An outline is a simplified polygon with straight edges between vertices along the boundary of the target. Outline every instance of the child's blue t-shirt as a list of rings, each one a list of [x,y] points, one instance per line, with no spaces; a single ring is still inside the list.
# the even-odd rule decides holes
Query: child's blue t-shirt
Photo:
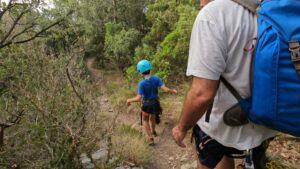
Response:
[[[159,89],[162,85],[163,87],[163,81],[157,76],[152,76],[148,79],[143,79],[143,80],[139,82],[138,89],[138,94],[142,96],[143,100],[159,99],[158,98],[158,87]]]

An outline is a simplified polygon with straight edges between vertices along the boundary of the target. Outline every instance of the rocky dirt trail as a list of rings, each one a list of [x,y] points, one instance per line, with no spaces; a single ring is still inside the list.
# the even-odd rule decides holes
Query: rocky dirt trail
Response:
[[[161,122],[156,128],[157,133],[158,135],[155,139],[155,145],[152,147],[153,155],[152,163],[149,168],[152,169],[191,169],[196,168],[197,163],[195,153],[193,149],[193,145],[189,142],[189,138],[186,139],[187,148],[181,148],[176,145],[173,140],[171,135],[171,131],[175,123],[172,110],[167,110],[168,112],[165,111],[162,117]],[[125,108],[120,111],[120,108],[113,107],[111,101],[110,103],[109,97],[105,95],[105,86],[107,82],[100,70],[93,67],[93,59],[88,59],[87,62],[88,69],[90,70],[91,74],[93,80],[99,88],[102,95],[99,99],[100,106],[102,110],[100,111],[114,112],[118,112],[117,123],[130,125],[138,130],[142,131],[142,127],[140,124],[140,115],[138,111],[134,105],[126,109],[125,102],[124,100],[124,106]]]

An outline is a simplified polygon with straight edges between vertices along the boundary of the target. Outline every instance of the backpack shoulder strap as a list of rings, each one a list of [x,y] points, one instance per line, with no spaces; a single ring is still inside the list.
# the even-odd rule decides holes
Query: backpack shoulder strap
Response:
[[[260,0],[232,0],[235,2],[246,8],[250,10],[251,12],[256,13],[256,10],[260,3]]]

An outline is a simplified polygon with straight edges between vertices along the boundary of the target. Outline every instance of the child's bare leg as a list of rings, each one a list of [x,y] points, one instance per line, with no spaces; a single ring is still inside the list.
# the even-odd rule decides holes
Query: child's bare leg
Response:
[[[147,113],[143,112],[143,126],[148,137],[148,138],[152,138],[152,133],[150,128],[149,121],[150,115]]]
[[[151,114],[150,117],[151,129],[151,133],[152,135],[155,131],[155,128],[156,124],[155,117],[156,115],[155,114]]]

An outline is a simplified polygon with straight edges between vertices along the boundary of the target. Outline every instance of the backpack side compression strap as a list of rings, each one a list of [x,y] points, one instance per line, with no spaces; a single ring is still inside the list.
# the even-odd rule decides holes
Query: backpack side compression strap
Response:
[[[289,49],[291,52],[291,59],[293,63],[295,68],[299,75],[300,75],[300,42],[289,42]]]
[[[256,13],[256,10],[260,3],[260,0],[232,0],[235,2],[250,10],[251,12]]]

